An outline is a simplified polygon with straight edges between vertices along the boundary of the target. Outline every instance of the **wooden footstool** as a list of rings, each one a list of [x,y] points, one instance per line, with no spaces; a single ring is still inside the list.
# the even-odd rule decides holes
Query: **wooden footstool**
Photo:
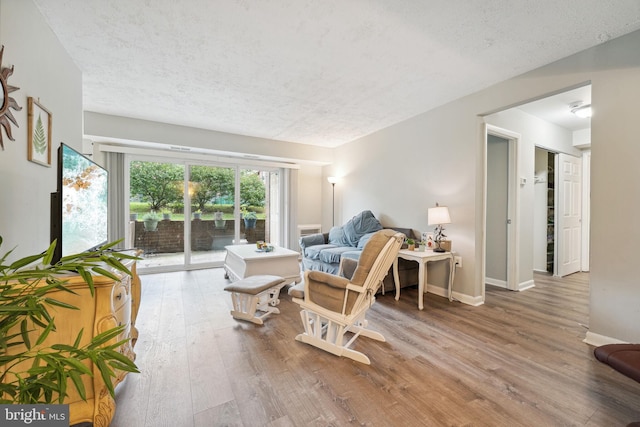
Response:
[[[285,284],[285,279],[279,276],[271,275],[255,275],[237,281],[225,287],[224,290],[231,293],[233,308],[231,312],[232,316],[236,319],[245,320],[262,325],[264,318],[272,313],[278,314],[279,310],[275,306],[279,304],[278,297],[281,289]],[[256,316],[256,311],[262,311],[262,314]]]

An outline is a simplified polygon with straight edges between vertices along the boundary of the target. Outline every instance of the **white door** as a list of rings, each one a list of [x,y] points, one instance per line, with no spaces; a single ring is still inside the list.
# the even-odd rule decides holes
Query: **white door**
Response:
[[[576,157],[564,154],[559,154],[558,180],[557,215],[557,238],[558,242],[557,259],[557,275],[562,277],[580,271],[581,265],[581,209],[582,205],[581,198],[581,159]]]

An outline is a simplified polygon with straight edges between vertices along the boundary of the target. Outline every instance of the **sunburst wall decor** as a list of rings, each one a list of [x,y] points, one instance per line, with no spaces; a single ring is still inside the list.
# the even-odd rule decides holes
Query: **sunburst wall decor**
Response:
[[[11,122],[18,128],[18,124],[10,109],[10,108],[19,112],[22,108],[17,103],[15,99],[8,95],[20,88],[9,85],[7,80],[13,73],[14,66],[9,67],[1,67],[4,48],[4,45],[0,49],[0,83],[2,87],[3,96],[0,107],[0,124],[4,129],[7,136],[10,140],[14,141],[11,130]],[[0,129],[0,148],[4,149],[2,134]]]

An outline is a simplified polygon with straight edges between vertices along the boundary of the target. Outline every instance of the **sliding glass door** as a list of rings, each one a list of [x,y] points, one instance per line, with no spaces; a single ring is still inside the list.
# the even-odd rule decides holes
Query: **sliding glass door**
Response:
[[[235,185],[236,167],[202,165],[189,165],[187,192],[184,203],[190,207],[191,217],[189,224],[189,243],[186,253],[186,264],[219,265],[224,260],[225,246],[233,244],[237,242],[234,212]]]
[[[130,215],[128,237],[131,246],[143,250],[142,260],[138,263],[140,271],[163,271],[222,266],[226,253],[226,246],[234,244],[245,244],[263,241],[278,245],[282,243],[281,169],[269,169],[227,164],[176,162],[154,159],[131,158],[129,164],[129,209]]]

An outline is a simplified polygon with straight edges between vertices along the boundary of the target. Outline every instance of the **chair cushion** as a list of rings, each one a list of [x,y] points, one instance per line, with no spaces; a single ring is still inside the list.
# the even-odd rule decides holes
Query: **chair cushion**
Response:
[[[331,244],[338,246],[350,246],[349,242],[345,235],[343,226],[335,226],[330,229],[329,233],[328,242]]]
[[[640,382],[640,344],[608,344],[595,348],[594,353],[595,357],[600,361],[610,366],[619,372],[639,382]]]
[[[325,244],[325,237],[321,232],[312,234],[300,237],[299,242],[301,248],[306,248],[314,245],[318,245]]]
[[[257,275],[255,276],[250,276],[230,284],[224,288],[225,291],[248,294],[251,295],[256,295],[270,288],[280,284],[286,280],[281,277],[272,275]]]
[[[383,228],[380,222],[375,217],[371,211],[367,210],[361,212],[348,221],[343,226],[345,237],[348,242],[349,246],[356,247],[360,238],[366,234],[380,230]]]
[[[317,271],[309,271],[306,275],[306,279],[308,286],[308,295],[304,296],[314,303],[322,307],[335,312],[341,313],[343,309],[345,290],[349,280],[343,277],[329,274]],[[350,309],[355,302],[357,295],[355,292],[349,292],[346,314],[350,314]]]
[[[371,237],[365,246],[360,256],[357,268],[356,269],[352,278],[352,282],[353,284],[362,286],[368,275],[374,263],[383,247],[386,245],[390,238],[394,236],[396,232],[393,230],[386,229],[377,232]]]
[[[288,295],[294,298],[304,299],[304,295],[305,283],[306,282],[302,281],[289,287],[288,291]]]
[[[352,248],[350,248],[351,250],[343,252],[341,256],[343,257],[341,258],[345,258],[353,260],[358,261],[362,252],[362,250],[355,250]]]
[[[326,263],[339,263],[343,253],[353,251],[353,247],[344,246],[336,247],[323,249],[320,253],[318,257],[319,260]]]
[[[366,244],[373,234],[375,234],[375,232],[371,232],[364,235],[359,239],[357,246],[358,249],[363,249]]]
[[[320,245],[316,245],[304,248],[304,253],[305,257],[314,260],[316,260],[320,258],[320,253],[324,250],[334,248],[338,247],[337,246],[333,244],[318,244]]]

